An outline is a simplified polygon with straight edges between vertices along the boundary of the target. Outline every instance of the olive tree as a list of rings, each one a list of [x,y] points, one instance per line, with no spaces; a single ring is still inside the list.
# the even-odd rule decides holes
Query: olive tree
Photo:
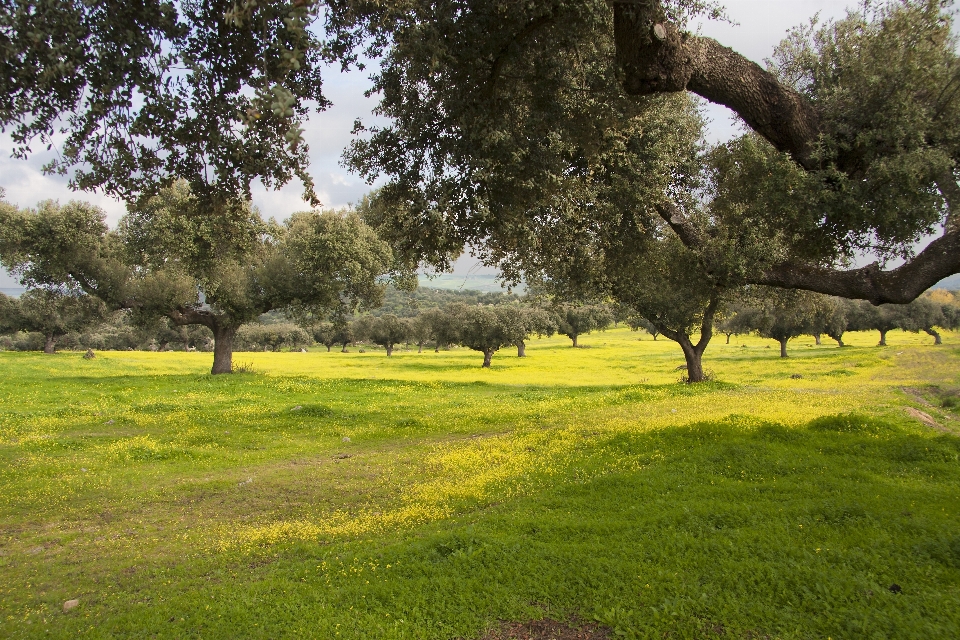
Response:
[[[186,183],[179,182],[130,209],[114,232],[107,228],[102,210],[83,203],[43,203],[35,210],[21,211],[4,221],[2,229],[18,228],[17,234],[5,232],[0,257],[26,283],[65,285],[95,296],[114,309],[129,308],[141,323],[165,316],[177,326],[200,325],[210,328],[214,338],[213,374],[230,373],[234,338],[239,327],[274,309],[296,316],[317,315],[380,302],[384,285],[379,280],[392,263],[389,247],[351,211],[300,212],[281,224],[263,221],[249,204],[230,208],[230,216],[205,217],[202,201],[195,199]]]

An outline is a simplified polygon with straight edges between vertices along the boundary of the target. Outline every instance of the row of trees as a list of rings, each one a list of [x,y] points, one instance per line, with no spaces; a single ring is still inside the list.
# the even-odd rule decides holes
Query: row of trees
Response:
[[[490,367],[494,353],[504,347],[515,346],[519,357],[525,357],[526,342],[533,335],[552,335],[556,333],[568,336],[577,348],[579,336],[607,327],[614,322],[610,309],[602,305],[560,305],[550,308],[518,304],[472,305],[454,303],[441,308],[428,309],[411,318],[401,318],[391,314],[361,317],[351,322],[343,320],[321,323],[314,328],[314,336],[317,342],[326,346],[329,351],[333,345],[340,345],[344,351],[351,342],[368,341],[384,347],[389,357],[398,344],[408,343],[417,345],[420,353],[427,343],[433,343],[436,350],[455,344],[483,353],[483,367]]]
[[[823,335],[830,337],[842,347],[844,332],[877,330],[880,335],[879,345],[886,346],[886,335],[890,330],[897,329],[913,332],[925,332],[934,338],[934,343],[938,345],[942,343],[938,329],[960,329],[960,301],[955,293],[943,290],[935,290],[927,293],[908,304],[888,304],[875,306],[863,301],[857,301],[797,291],[768,290],[763,298],[753,297],[751,301],[730,306],[726,315],[718,324],[719,330],[726,335],[729,344],[730,336],[755,332],[759,335],[779,341],[782,357],[787,357],[787,344],[790,339],[811,334],[819,345]]]

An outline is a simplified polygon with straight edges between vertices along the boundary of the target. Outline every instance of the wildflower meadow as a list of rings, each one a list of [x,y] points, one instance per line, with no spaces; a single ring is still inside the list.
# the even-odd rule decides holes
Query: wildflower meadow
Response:
[[[925,335],[892,331],[881,348],[874,333],[849,334],[848,347],[796,338],[784,360],[774,341],[752,337],[716,338],[703,359],[712,381],[694,385],[681,384],[683,357],[676,344],[622,328],[583,336],[576,350],[564,336],[531,340],[524,359],[508,348],[497,353],[489,370],[480,368],[482,355],[468,350],[334,352],[237,353],[233,361],[246,372],[211,377],[209,353],[100,352],[91,360],[79,354],[0,353],[0,636],[7,638],[339,638],[480,639],[504,622],[549,618],[592,622],[616,638],[960,638],[960,334],[946,333],[940,347]]]

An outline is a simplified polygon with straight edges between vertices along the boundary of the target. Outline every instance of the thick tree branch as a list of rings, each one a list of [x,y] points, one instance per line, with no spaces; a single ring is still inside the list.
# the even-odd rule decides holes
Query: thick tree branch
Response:
[[[720,303],[720,296],[719,292],[715,292],[711,297],[707,307],[704,313],[701,325],[700,339],[695,348],[702,355],[713,336],[713,322]]]
[[[928,245],[925,249],[898,268],[887,271],[882,270],[874,263],[858,269],[842,270],[795,262],[784,262],[766,270],[753,278],[748,278],[748,283],[792,289],[802,289],[846,298],[867,300],[876,305],[887,303],[909,303],[939,281],[960,271],[960,229],[948,231]],[[672,203],[664,203],[656,206],[657,212],[667,223],[685,246],[699,253],[707,247],[701,231]],[[706,263],[705,268],[710,271],[711,266]]]
[[[925,249],[901,266],[885,272],[875,263],[853,270],[837,270],[801,264],[785,263],[767,270],[752,283],[786,288],[801,289],[853,299],[865,299],[876,305],[887,303],[909,303],[942,279],[960,271],[960,231],[952,231],[931,242]]]
[[[729,107],[779,150],[789,153],[802,166],[808,169],[815,168],[811,154],[819,132],[819,121],[813,108],[805,98],[791,88],[783,85],[774,76],[743,56],[711,39],[698,37],[682,32],[673,24],[666,22],[659,1],[646,3],[614,3],[614,27],[617,59],[624,73],[624,89],[628,94],[639,95],[690,90],[713,102]]]
[[[221,324],[217,315],[210,311],[192,308],[187,307],[176,309],[168,313],[167,316],[176,326],[197,325],[202,325],[214,330]]]

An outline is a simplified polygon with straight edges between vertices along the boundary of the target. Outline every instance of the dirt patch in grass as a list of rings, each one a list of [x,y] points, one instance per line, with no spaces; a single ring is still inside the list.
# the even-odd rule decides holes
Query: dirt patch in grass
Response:
[[[574,620],[569,624],[546,618],[545,619],[525,622],[504,622],[497,628],[482,636],[480,640],[608,640],[613,637],[609,630],[591,623],[584,623]]]

